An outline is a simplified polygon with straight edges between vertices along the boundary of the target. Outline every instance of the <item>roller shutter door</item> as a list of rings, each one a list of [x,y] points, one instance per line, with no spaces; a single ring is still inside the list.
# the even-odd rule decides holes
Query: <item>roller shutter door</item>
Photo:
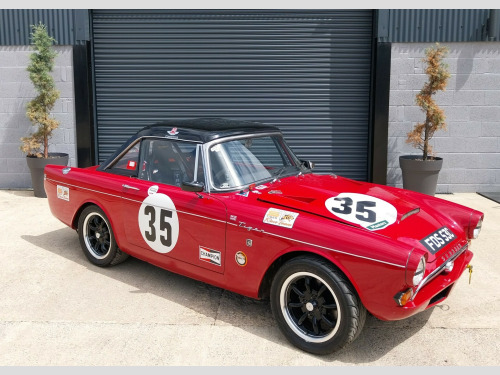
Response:
[[[372,38],[372,10],[302,11],[247,11],[93,10],[92,17],[93,53],[98,159],[100,163],[132,134],[142,127],[161,120],[203,117],[221,117],[258,121],[277,126],[283,131],[290,145],[301,158],[315,161],[318,172],[332,172],[359,180],[366,180],[368,175],[368,156]]]

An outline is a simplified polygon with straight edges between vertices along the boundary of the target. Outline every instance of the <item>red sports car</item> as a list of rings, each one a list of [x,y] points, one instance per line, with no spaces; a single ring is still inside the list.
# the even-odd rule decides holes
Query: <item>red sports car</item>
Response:
[[[362,330],[367,312],[382,320],[404,319],[443,301],[447,297],[471,260],[470,241],[478,236],[483,218],[482,212],[430,196],[401,189],[347,179],[337,175],[312,173],[312,162],[299,160],[285,142],[279,128],[259,123],[206,118],[159,123],[143,128],[101,165],[87,168],[79,168],[50,165],[45,168],[45,187],[51,212],[66,225],[77,230],[82,249],[90,262],[103,267],[118,264],[130,255],[165,269],[256,299],[269,298],[272,311],[279,327],[289,341],[303,350],[317,354],[331,353],[352,342]]]

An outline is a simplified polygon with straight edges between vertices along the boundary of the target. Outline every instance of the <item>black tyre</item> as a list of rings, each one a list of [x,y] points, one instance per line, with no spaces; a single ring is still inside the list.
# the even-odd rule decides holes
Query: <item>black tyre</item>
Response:
[[[297,257],[287,262],[277,271],[271,286],[270,300],[272,311],[280,329],[288,340],[294,345],[303,350],[315,354],[329,354],[339,350],[355,340],[363,328],[366,318],[366,311],[353,287],[343,274],[326,261],[311,257]]]
[[[105,214],[99,207],[93,205],[85,208],[80,215],[78,225],[78,231],[80,243],[83,251],[90,262],[98,266],[105,267],[118,264],[128,258],[128,254],[124,253],[117,247],[112,228]]]

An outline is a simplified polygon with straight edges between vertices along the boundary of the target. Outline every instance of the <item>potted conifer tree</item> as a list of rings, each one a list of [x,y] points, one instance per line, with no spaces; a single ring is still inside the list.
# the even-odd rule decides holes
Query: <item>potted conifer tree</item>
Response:
[[[446,130],[445,115],[443,110],[438,106],[433,97],[438,91],[444,91],[450,76],[447,65],[441,62],[448,52],[448,48],[437,44],[425,50],[426,57],[422,60],[425,64],[425,69],[428,79],[420,91],[416,96],[416,102],[421,108],[425,115],[425,121],[415,124],[413,130],[408,133],[406,142],[418,149],[423,153],[419,155],[406,155],[400,156],[399,160],[403,179],[403,188],[419,192],[430,195],[435,195],[437,184],[438,176],[442,166],[443,159],[434,155],[432,147],[429,143],[436,131],[441,130]]]
[[[31,80],[38,95],[27,104],[27,116],[35,128],[29,136],[21,138],[21,149],[26,155],[27,163],[30,170],[33,190],[36,197],[47,197],[44,189],[43,172],[47,164],[67,165],[69,155],[65,153],[49,153],[49,141],[55,131],[59,126],[59,121],[50,114],[61,93],[56,89],[54,80],[51,74],[57,53],[53,48],[54,38],[50,37],[44,24],[32,25],[31,39],[34,51],[30,56],[30,63],[27,68]]]

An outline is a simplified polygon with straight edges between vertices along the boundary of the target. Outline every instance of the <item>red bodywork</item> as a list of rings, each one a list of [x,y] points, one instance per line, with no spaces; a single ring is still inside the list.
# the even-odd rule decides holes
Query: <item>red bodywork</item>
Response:
[[[165,269],[253,298],[260,298],[266,295],[272,276],[282,261],[299,254],[310,253],[326,259],[336,265],[350,280],[368,311],[382,320],[394,320],[406,318],[435,304],[447,297],[454,284],[471,260],[472,254],[467,247],[456,259],[451,273],[442,272],[420,289],[416,297],[402,307],[394,299],[395,295],[410,288],[417,289],[410,281],[422,255],[427,257],[425,276],[469,245],[472,230],[483,217],[481,212],[437,198],[400,189],[352,180],[332,175],[303,174],[289,177],[238,193],[197,193],[185,191],[179,187],[155,183],[99,171],[95,168],[73,168],[63,175],[63,167],[51,165],[46,167],[45,187],[52,214],[71,228],[76,229],[79,214],[86,205],[93,204],[102,208],[109,219],[119,248],[130,255]],[[144,239],[140,229],[139,218],[143,201],[149,196],[148,189],[157,184],[159,194],[165,194],[174,202],[178,220],[178,239],[172,251],[165,253],[154,251]],[[325,200],[346,192],[371,196],[390,203],[397,211],[396,221],[383,229],[369,230],[333,215],[325,205]],[[457,236],[433,255],[419,242],[433,232],[445,226]],[[274,225],[263,222],[270,208],[298,213],[292,227]],[[218,257],[214,262],[204,255],[207,250]],[[61,186],[68,194],[63,198],[60,192]]]

